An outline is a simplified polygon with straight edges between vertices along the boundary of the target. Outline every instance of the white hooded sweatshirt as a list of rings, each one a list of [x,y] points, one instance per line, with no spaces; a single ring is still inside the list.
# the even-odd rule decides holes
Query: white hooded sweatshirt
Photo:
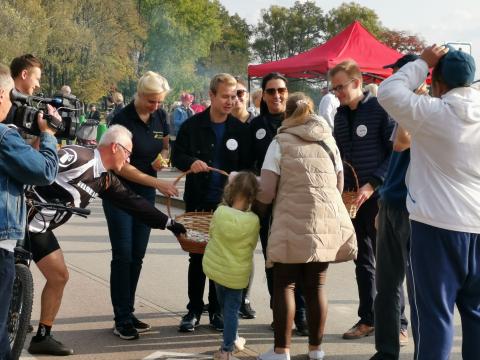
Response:
[[[378,101],[391,116],[411,134],[411,160],[406,179],[408,189],[407,206],[412,220],[443,229],[472,233],[480,233],[480,91],[472,87],[461,87],[450,90],[440,98],[416,95],[413,91],[424,81],[428,72],[428,67],[425,61],[419,59],[406,65],[379,86]]]

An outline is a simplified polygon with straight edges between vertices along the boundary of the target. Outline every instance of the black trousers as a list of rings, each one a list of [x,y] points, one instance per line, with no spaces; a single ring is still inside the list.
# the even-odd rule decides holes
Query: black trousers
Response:
[[[358,247],[358,254],[355,263],[356,267],[355,271],[359,296],[359,302],[358,315],[360,319],[360,323],[365,325],[374,326],[374,301],[376,293],[375,278],[375,260],[376,238],[376,230],[374,224],[376,215],[378,211],[377,197],[372,197],[359,207],[356,218],[352,220],[356,232]]]

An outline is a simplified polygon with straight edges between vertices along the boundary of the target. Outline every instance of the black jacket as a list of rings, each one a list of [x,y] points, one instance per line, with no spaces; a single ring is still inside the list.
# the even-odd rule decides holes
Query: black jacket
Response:
[[[210,107],[203,112],[196,114],[185,121],[181,126],[178,132],[172,151],[172,165],[182,171],[188,171],[195,160],[201,160],[211,166],[215,152],[216,140],[215,133],[211,126],[210,113]],[[222,155],[223,169],[227,172],[251,169],[251,142],[249,129],[248,125],[229,115],[226,121],[226,125],[224,137],[222,144]],[[205,199],[210,179],[210,173],[200,173],[196,174],[189,174],[186,178],[184,197],[187,209],[202,209],[208,206]]]
[[[271,142],[276,135],[279,128],[284,117],[284,114],[273,115],[268,113],[264,114],[261,114],[253,119],[250,123],[250,129],[252,138],[253,154],[253,168],[257,175],[259,175],[263,164],[266,153]]]
[[[394,123],[383,108],[379,104],[376,97],[371,96],[370,93],[366,93],[364,98],[358,105],[356,111],[351,111],[349,107],[344,105],[339,107],[335,116],[334,136],[341,154],[343,160],[352,165],[356,172],[359,180],[359,185],[362,186],[368,182],[375,188],[382,184],[386,173],[392,150],[392,143],[390,139]],[[345,189],[352,190],[355,188],[354,180],[351,172],[348,167],[344,165],[345,183]]]

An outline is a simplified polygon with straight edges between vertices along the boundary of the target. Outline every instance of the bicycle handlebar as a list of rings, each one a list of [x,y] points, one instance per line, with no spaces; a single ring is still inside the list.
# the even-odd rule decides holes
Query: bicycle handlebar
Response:
[[[71,206],[60,203],[45,203],[33,200],[28,200],[32,205],[34,207],[38,207],[55,210],[64,210],[73,214],[78,215],[85,218],[89,215],[91,214],[91,210],[87,209],[76,207]]]

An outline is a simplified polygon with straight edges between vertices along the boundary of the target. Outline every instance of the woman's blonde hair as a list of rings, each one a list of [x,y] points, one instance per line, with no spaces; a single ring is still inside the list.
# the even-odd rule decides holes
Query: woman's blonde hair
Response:
[[[306,95],[302,92],[296,92],[291,94],[290,94],[287,100],[286,105],[285,117],[290,119],[295,122],[295,120],[301,119],[307,116],[314,114],[314,104],[311,98]]]
[[[170,91],[170,87],[166,78],[155,72],[151,71],[147,71],[138,81],[137,86],[137,94],[145,94],[145,95],[166,93]]]
[[[229,181],[225,187],[223,197],[223,204],[231,207],[233,203],[238,196],[244,197],[248,202],[251,205],[255,199],[259,190],[259,185],[255,175],[251,172],[242,171],[237,174],[231,181]]]
[[[123,95],[119,92],[114,92],[112,95],[112,99],[115,104],[119,104],[123,102],[124,100]]]

